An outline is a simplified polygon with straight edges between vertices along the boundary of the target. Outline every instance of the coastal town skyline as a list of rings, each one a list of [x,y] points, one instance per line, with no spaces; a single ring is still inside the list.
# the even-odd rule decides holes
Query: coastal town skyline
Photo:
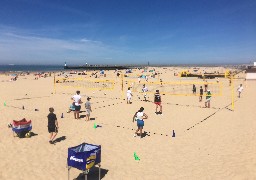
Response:
[[[239,64],[248,63],[256,60],[256,32],[255,15],[256,2],[252,0],[218,1],[125,1],[81,1],[47,1],[17,0],[7,1],[0,1],[0,64],[42,64],[64,65],[64,61],[70,64],[148,64],[192,64]]]

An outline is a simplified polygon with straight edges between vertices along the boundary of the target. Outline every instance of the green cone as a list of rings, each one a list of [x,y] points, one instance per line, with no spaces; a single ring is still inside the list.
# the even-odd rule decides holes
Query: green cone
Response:
[[[136,152],[134,152],[134,156],[135,160],[139,160],[141,159],[137,156]]]

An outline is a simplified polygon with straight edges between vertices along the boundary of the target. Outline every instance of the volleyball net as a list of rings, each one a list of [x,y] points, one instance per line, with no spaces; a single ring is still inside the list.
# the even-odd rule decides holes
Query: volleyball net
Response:
[[[115,82],[112,80],[90,80],[83,78],[56,78],[55,76],[54,81],[54,88],[55,94],[57,90],[60,91],[67,89],[76,89],[82,90],[80,89],[93,90],[113,90],[114,88]]]
[[[222,96],[223,83],[219,82],[208,82],[207,84],[207,88],[205,88],[205,82],[191,82],[193,81],[187,82],[146,82],[140,83],[136,81],[130,81],[128,80],[124,82],[124,90],[125,90],[129,87],[131,88],[132,92],[136,92],[138,93],[143,92],[143,85],[145,85],[148,94],[149,93],[155,93],[157,89],[158,90],[159,90],[161,94],[171,95],[180,96],[189,96],[200,95],[200,87],[202,87],[203,91],[208,90],[212,91],[211,92],[212,96]],[[193,88],[193,84],[194,86],[196,88]]]

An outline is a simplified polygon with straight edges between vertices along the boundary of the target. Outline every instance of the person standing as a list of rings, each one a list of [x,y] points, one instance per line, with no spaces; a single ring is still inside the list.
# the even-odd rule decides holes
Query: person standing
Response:
[[[147,101],[147,95],[148,89],[145,85],[144,83],[143,86],[142,91],[144,94],[144,101]]]
[[[50,139],[49,143],[52,144],[54,143],[54,139],[56,136],[58,132],[58,128],[59,128],[57,119],[56,114],[52,113],[54,112],[54,108],[50,107],[49,110],[50,113],[49,113],[47,117],[48,119],[48,131],[50,134]]]
[[[138,79],[138,83],[140,83],[141,79],[139,75]]]
[[[208,87],[208,83],[206,79],[205,83],[204,87],[205,85],[205,92],[207,92]]]
[[[243,91],[243,87],[241,83],[237,89],[238,93],[238,94],[239,99],[242,91]]]
[[[155,113],[157,114],[159,114],[157,113],[162,114],[162,109],[161,100],[161,96],[159,90],[156,90],[156,93],[154,95],[154,102],[156,105],[156,109]],[[160,111],[159,112],[157,111],[158,107],[160,107]]]
[[[161,88],[163,86],[162,82],[163,82],[161,78],[160,80]]]
[[[75,119],[79,119],[81,117],[79,115],[81,107],[82,102],[80,94],[80,91],[76,91],[76,95],[75,95],[72,97],[73,101],[73,105],[75,106],[74,117]]]
[[[196,87],[194,83],[192,89],[193,94],[196,94]]]
[[[200,87],[200,91],[199,102],[203,101],[202,100],[203,93],[203,89],[201,85]]]
[[[137,127],[139,128],[135,131],[134,137],[136,137],[138,132],[139,130],[140,132],[140,136],[142,139],[142,130],[144,126],[144,119],[146,119],[149,117],[143,112],[144,110],[144,108],[142,107],[134,114],[133,119],[133,123],[136,119],[137,123]]]
[[[211,96],[212,96],[210,91],[208,88],[206,95],[205,107],[207,108],[211,108],[210,107]]]
[[[88,97],[87,100],[86,104],[85,102],[86,116],[86,121],[89,121],[90,119],[90,112],[92,112],[90,99],[92,98]]]
[[[129,86],[126,94],[127,96],[127,104],[131,104],[132,93],[130,89],[130,88]]]

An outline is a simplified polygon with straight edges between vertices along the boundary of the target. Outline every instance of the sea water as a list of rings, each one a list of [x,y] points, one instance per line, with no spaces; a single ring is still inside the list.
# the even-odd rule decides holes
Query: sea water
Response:
[[[33,72],[37,71],[42,72],[42,71],[46,72],[53,71],[60,71],[64,70],[64,67],[60,65],[0,65],[0,72]]]

